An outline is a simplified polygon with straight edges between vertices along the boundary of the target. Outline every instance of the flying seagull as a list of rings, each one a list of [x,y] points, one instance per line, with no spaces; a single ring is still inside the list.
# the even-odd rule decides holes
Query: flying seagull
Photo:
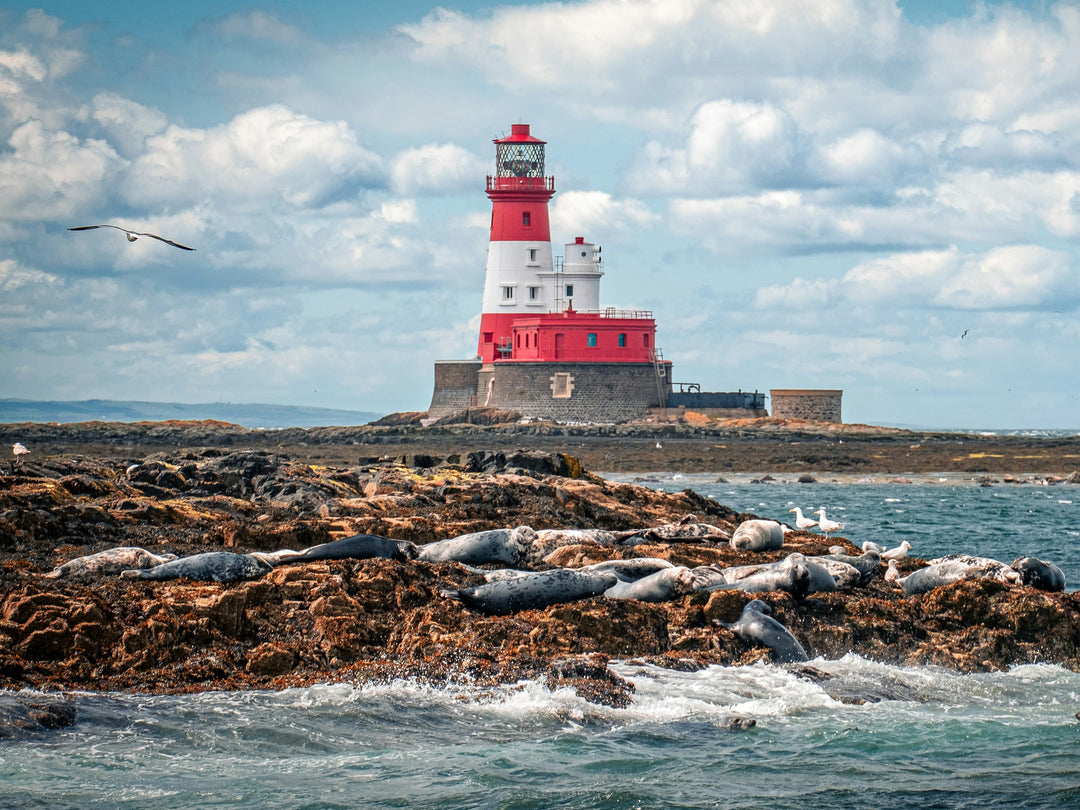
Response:
[[[114,225],[107,224],[105,225],[97,225],[83,226],[68,228],[69,231],[81,231],[102,228],[112,228],[123,232],[126,236],[129,242],[134,242],[141,236],[153,238],[183,250],[194,251],[195,249],[178,243],[152,233],[146,233],[136,232]]]
[[[962,334],[961,337],[962,340],[968,334],[969,330],[967,329],[965,329]]]

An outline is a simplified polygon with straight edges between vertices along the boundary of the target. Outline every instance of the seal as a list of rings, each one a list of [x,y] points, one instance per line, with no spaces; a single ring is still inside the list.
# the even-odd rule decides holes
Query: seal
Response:
[[[751,643],[764,645],[771,650],[774,660],[780,663],[804,662],[809,660],[804,648],[785,626],[770,616],[771,608],[761,600],[755,599],[746,604],[738,620],[733,623],[718,622],[718,624],[730,630],[744,640]]]
[[[177,555],[169,553],[158,555],[139,547],[122,546],[81,557],[75,558],[57,567],[43,576],[50,578],[60,578],[67,577],[80,579],[119,573],[125,570],[136,569],[147,569],[177,559]]]
[[[841,553],[831,553],[827,555],[809,558],[828,567],[833,575],[837,577],[837,583],[841,588],[851,586],[864,586],[873,580],[882,576],[881,566],[882,562],[879,552],[869,550],[860,555],[849,555]],[[849,581],[851,568],[855,569],[854,581]]]
[[[615,599],[630,599],[648,602],[659,602],[671,600],[694,590],[694,579],[690,569],[684,566],[674,566],[659,570],[641,578],[628,582],[620,580],[604,592],[605,596]]]
[[[994,579],[1006,583],[1019,584],[1020,576],[1015,570],[996,560],[964,554],[952,554],[930,561],[926,567],[917,570],[905,577],[895,580],[902,587],[906,595],[915,595],[925,593],[939,586],[965,579]]]
[[[535,531],[526,525],[510,529],[497,529],[472,533],[419,546],[418,559],[429,562],[457,562],[473,565],[492,563],[520,564],[529,554],[537,536]]]
[[[712,524],[700,523],[695,514],[688,514],[676,522],[643,529],[615,533],[616,541],[628,545],[658,542],[691,542],[705,540],[726,541],[731,537],[725,530]]]
[[[804,556],[800,553],[793,553],[780,562],[744,576],[726,584],[707,587],[702,590],[709,591],[724,589],[735,589],[750,593],[755,593],[782,590],[790,593],[797,599],[804,599],[812,588],[813,576]]]
[[[617,582],[618,578],[611,572],[592,572],[570,569],[553,569],[548,571],[524,573],[520,576],[496,581],[454,591],[443,591],[444,596],[460,601],[469,607],[487,614],[504,615],[524,610],[543,608],[552,605],[585,599],[600,595]]]
[[[1028,556],[1014,560],[1010,567],[1018,573],[1022,584],[1042,590],[1052,592],[1062,592],[1065,588],[1065,576],[1061,569],[1053,563],[1046,562],[1034,557]]]
[[[121,575],[126,578],[152,580],[169,580],[179,578],[185,578],[202,581],[228,582],[259,577],[274,569],[270,564],[250,554],[238,554],[230,552],[207,552],[177,559],[148,569],[124,570]]]
[[[278,557],[278,564],[288,564],[321,560],[386,558],[401,561],[416,559],[418,555],[418,546],[408,541],[396,540],[376,535],[366,534],[358,534],[352,536],[310,547],[294,555],[284,554]]]
[[[614,573],[621,581],[628,582],[634,581],[650,575],[664,569],[674,568],[674,564],[667,560],[649,557],[641,557],[626,559],[614,559],[583,566],[578,570],[597,572],[607,572]]]
[[[546,555],[562,547],[574,545],[588,545],[611,546],[615,545],[616,537],[612,532],[600,529],[541,529],[536,532],[537,537],[533,544],[532,554],[540,556]]]
[[[731,536],[730,545],[733,549],[748,551],[762,551],[782,548],[784,533],[781,524],[776,521],[754,519],[742,522]]]

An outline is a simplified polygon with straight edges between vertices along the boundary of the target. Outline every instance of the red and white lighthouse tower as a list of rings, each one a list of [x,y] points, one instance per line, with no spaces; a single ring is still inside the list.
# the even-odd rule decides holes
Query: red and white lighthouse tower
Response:
[[[565,245],[564,257],[553,257],[548,206],[555,192],[554,179],[545,174],[545,142],[531,135],[528,124],[513,124],[510,136],[495,140],[496,172],[487,178],[487,194],[492,206],[478,347],[475,360],[435,362],[435,387],[428,415],[437,418],[477,406],[516,411],[528,416],[565,420],[611,421],[637,417],[665,404],[671,391],[671,363],[663,360],[655,344],[656,324],[650,311],[600,307],[599,285],[603,273],[600,248],[579,236]]]
[[[552,276],[553,264],[548,209],[548,203],[554,194],[554,178],[545,176],[545,142],[531,136],[529,124],[513,124],[510,136],[496,140],[496,174],[487,178],[487,194],[492,203],[492,216],[486,265],[478,355],[486,363],[510,355],[513,321],[522,315],[546,312],[553,303],[545,300],[541,276]]]

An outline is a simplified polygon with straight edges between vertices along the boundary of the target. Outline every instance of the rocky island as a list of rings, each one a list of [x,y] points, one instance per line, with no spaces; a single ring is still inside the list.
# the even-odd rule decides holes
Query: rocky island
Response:
[[[570,684],[588,699],[621,706],[632,699],[632,686],[607,669],[609,659],[636,660],[685,669],[768,660],[774,651],[729,629],[754,595],[737,589],[691,590],[657,602],[595,596],[497,615],[472,608],[453,594],[484,582],[484,569],[408,556],[317,560],[278,565],[257,577],[229,582],[135,579],[113,575],[48,575],[62,563],[111,548],[128,546],[183,557],[210,551],[242,553],[302,549],[358,534],[377,535],[419,546],[488,529],[603,529],[618,542],[558,542],[517,565],[528,570],[570,569],[614,559],[653,558],[688,568],[773,563],[791,554],[826,555],[834,544],[853,557],[862,551],[847,539],[790,530],[777,550],[736,550],[727,539],[743,521],[755,519],[692,492],[664,493],[591,475],[570,444],[586,445],[593,460],[617,451],[616,438],[646,453],[665,426],[628,437],[559,434],[561,453],[543,433],[482,434],[482,428],[424,434],[400,429],[316,429],[258,434],[218,423],[25,425],[0,427],[9,442],[22,441],[33,450],[0,476],[0,687],[10,689],[184,692],[218,689],[277,689],[320,682],[412,677],[439,683],[502,683],[540,677],[553,687]],[[1021,662],[1053,662],[1080,671],[1080,597],[989,579],[969,579],[911,596],[886,579],[881,572],[858,586],[808,595],[775,590],[762,597],[810,656],[860,655],[897,664],[934,664],[961,671],[996,670]],[[866,456],[853,432],[845,440],[847,458],[871,458],[883,448],[915,449],[938,441],[970,467],[1014,451],[1008,440],[984,447],[974,438],[884,433],[866,437]],[[789,431],[757,442],[757,452],[826,456],[824,448],[840,449],[839,438]],[[663,433],[664,450],[676,443],[735,444],[740,435],[702,437],[691,430]],[[1077,446],[1067,441],[1037,448],[1051,460],[1040,469],[1064,472]],[[666,530],[689,522],[716,528],[711,536]],[[925,566],[923,560],[903,559],[898,566],[904,575]],[[319,443],[320,431],[338,431],[335,443]],[[622,463],[641,464],[628,452]]]

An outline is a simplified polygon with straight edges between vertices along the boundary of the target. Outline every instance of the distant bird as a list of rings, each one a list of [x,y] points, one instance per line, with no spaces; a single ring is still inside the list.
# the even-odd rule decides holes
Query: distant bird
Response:
[[[967,329],[965,329],[961,336],[961,340],[962,339],[968,334],[969,330]]]
[[[655,446],[657,450],[658,449],[662,449],[662,445],[661,442],[657,441]]]
[[[27,455],[31,452],[21,443],[17,442],[12,445],[12,450],[15,464],[20,464],[23,456]]]
[[[904,540],[899,546],[887,550],[881,553],[881,557],[884,559],[893,560],[903,559],[907,557],[908,551],[912,550],[912,546],[908,541]]]
[[[107,224],[105,225],[97,225],[83,226],[68,228],[69,231],[81,231],[102,228],[110,228],[121,231],[125,234],[129,242],[134,242],[141,236],[153,238],[178,248],[189,251],[194,251],[195,249],[178,243],[155,234],[146,232],[136,232],[114,225]]]
[[[800,507],[796,507],[788,511],[795,513],[796,516],[795,527],[801,531],[807,531],[813,527],[818,525],[818,521],[816,521],[804,516]]]
[[[827,539],[830,532],[834,532],[844,528],[844,524],[827,519],[824,506],[813,513],[819,515],[818,525],[822,532],[824,532]]]

